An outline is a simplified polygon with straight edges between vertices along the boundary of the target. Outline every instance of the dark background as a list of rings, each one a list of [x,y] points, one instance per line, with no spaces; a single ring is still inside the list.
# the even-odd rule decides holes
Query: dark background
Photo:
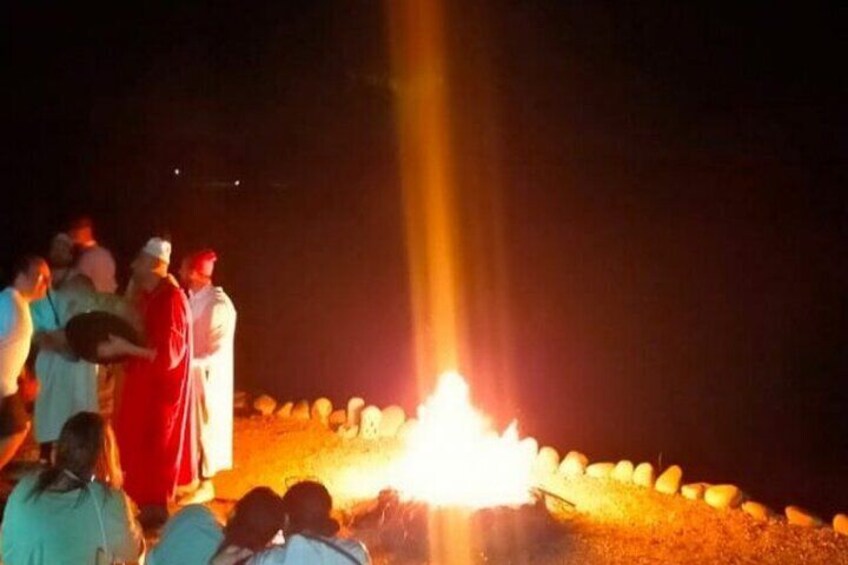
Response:
[[[522,430],[564,450],[577,447],[594,460],[628,458],[682,464],[689,480],[733,481],[769,504],[805,504],[824,515],[848,509],[848,326],[845,169],[846,141],[845,8],[809,3],[786,9],[760,2],[743,7],[648,2],[628,7],[607,3],[456,2],[448,16],[449,77],[463,230],[486,242],[489,233],[505,275],[487,285],[485,254],[476,260],[472,295],[499,296],[500,333],[485,330],[492,314],[483,302],[468,308],[478,369],[489,364],[511,377],[511,386],[485,386],[487,375],[474,371],[484,402],[500,423],[517,414]],[[41,251],[74,212],[91,213],[103,243],[116,253],[126,282],[126,263],[150,234],[165,229],[174,237],[175,259],[198,245],[219,249],[218,278],[240,310],[237,361],[239,386],[292,398],[328,395],[338,402],[355,393],[377,403],[415,405],[411,318],[393,96],[383,6],[376,1],[335,1],[74,7],[11,2],[3,4],[4,120],[0,256],[5,266],[23,250]],[[503,404],[490,403],[493,388],[514,391]]]

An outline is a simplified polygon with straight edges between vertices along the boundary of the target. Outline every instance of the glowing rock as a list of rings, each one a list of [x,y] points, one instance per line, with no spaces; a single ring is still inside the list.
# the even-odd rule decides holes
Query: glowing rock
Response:
[[[567,478],[582,476],[584,474],[589,461],[587,456],[577,451],[569,451],[560,465],[559,470],[560,474]]]
[[[786,517],[789,524],[804,527],[819,527],[823,525],[822,520],[808,511],[797,506],[788,506],[785,510]]]
[[[643,462],[636,467],[633,474],[633,482],[634,484],[648,488],[652,488],[655,481],[655,472],[653,466],[649,463]]]
[[[772,513],[768,507],[761,503],[753,501],[746,501],[741,506],[742,510],[758,521],[767,521]]]
[[[244,409],[248,407],[248,401],[249,395],[244,391],[235,391],[233,398],[233,405],[234,409],[240,410]]]
[[[743,494],[741,490],[734,485],[727,484],[710,486],[704,493],[704,499],[707,504],[718,509],[737,508],[741,503],[743,499]]]
[[[341,438],[346,439],[352,439],[357,437],[359,431],[359,427],[355,425],[352,426],[345,424],[338,428],[337,433]]]
[[[682,496],[689,500],[702,500],[706,490],[710,485],[707,483],[700,482],[698,483],[694,483],[683,485],[680,490]]]
[[[288,401],[281,406],[276,412],[275,415],[281,418],[291,418],[292,410],[294,406],[294,402]]]
[[[310,413],[312,419],[321,422],[324,426],[329,426],[329,417],[332,411],[332,403],[329,399],[322,397],[315,400],[312,406]]]
[[[832,524],[834,531],[840,534],[848,536],[848,515],[840,513],[834,516]]]
[[[615,468],[615,464],[610,462],[601,462],[590,464],[586,469],[586,476],[594,478],[609,478]]]
[[[654,489],[663,494],[673,495],[677,493],[680,487],[683,473],[682,469],[676,465],[672,465],[661,474],[656,481]]]
[[[544,476],[553,474],[557,472],[560,462],[559,454],[556,449],[550,446],[544,446],[539,451],[534,462],[534,472],[540,475]]]
[[[628,460],[622,460],[617,463],[611,477],[619,482],[628,483],[632,482],[634,470],[634,466],[632,462]]]
[[[329,426],[336,428],[346,423],[347,419],[347,415],[345,409],[337,409],[332,412],[329,417]]]
[[[360,415],[359,437],[370,440],[375,439],[379,437],[380,424],[382,417],[382,413],[378,407],[370,405],[363,409]]]
[[[299,400],[294,406],[291,413],[291,417],[298,420],[309,420],[310,416],[310,408],[309,403],[305,400]]]
[[[413,431],[418,424],[418,420],[415,418],[408,418],[404,423],[399,429],[397,435],[398,438],[403,439],[407,438]]]
[[[406,413],[402,407],[396,405],[392,405],[383,409],[378,434],[381,437],[395,437],[406,419]]]
[[[349,425],[358,425],[360,422],[360,415],[365,406],[365,400],[359,397],[351,397],[347,404],[347,419],[346,423]]]
[[[277,405],[276,400],[268,395],[263,394],[253,401],[253,408],[258,412],[264,416],[267,416],[273,413]]]

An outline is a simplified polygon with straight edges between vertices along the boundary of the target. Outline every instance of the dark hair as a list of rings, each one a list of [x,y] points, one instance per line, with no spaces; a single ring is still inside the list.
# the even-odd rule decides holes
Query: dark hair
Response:
[[[278,531],[282,529],[285,515],[281,498],[269,487],[256,487],[251,490],[236,503],[231,516],[223,530],[224,538],[216,554],[230,546],[235,546],[249,549],[254,552],[263,549],[273,538]]]
[[[39,474],[30,496],[38,496],[51,487],[59,484],[60,480],[66,481],[70,484],[66,490],[84,489],[88,484],[96,476],[105,482],[118,485],[122,478],[117,462],[117,452],[111,444],[114,440],[110,428],[101,415],[90,412],[80,412],[73,416],[63,425],[57,444],[56,462]]]
[[[332,498],[324,485],[314,481],[302,481],[291,486],[282,499],[285,512],[288,518],[288,524],[285,532],[287,536],[302,532],[312,533],[324,536],[332,536],[336,534],[340,527],[338,522],[331,517],[332,505]]]

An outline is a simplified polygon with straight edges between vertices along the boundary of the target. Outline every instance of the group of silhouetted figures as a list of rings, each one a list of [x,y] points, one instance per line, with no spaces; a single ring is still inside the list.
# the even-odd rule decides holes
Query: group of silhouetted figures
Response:
[[[47,259],[28,254],[16,263],[9,286],[0,293],[0,470],[15,457],[31,428],[40,448],[40,469],[17,479],[2,478],[13,487],[4,512],[1,538],[3,563],[35,565],[144,562],[161,564],[298,563],[369,563],[370,559],[363,544],[337,536],[339,525],[330,516],[333,502],[325,487],[313,481],[291,486],[282,498],[268,488],[256,488],[240,499],[224,527],[203,504],[215,498],[213,479],[218,472],[232,468],[233,404],[233,344],[237,311],[224,290],[211,282],[218,255],[208,247],[184,255],[176,277],[170,273],[172,244],[166,237],[150,237],[132,261],[130,281],[119,294],[112,254],[94,239],[93,223],[87,218],[78,218],[52,239]],[[161,530],[159,543],[146,552],[143,533]],[[174,503],[183,509],[169,517]]]

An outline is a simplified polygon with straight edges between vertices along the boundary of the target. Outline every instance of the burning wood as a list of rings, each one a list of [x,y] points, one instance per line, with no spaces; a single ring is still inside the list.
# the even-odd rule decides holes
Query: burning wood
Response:
[[[404,501],[396,490],[383,490],[377,499],[357,506],[345,517],[347,526],[369,540],[370,545],[404,559],[423,560],[429,557],[436,536],[440,543],[445,543],[445,536],[450,536],[452,528],[460,527],[469,531],[473,547],[465,549],[496,562],[512,562],[525,555],[528,547],[543,547],[557,543],[566,533],[566,525],[549,512],[547,506],[551,502],[542,491],[535,491],[530,503],[514,506],[495,506],[486,508],[450,507],[437,507],[418,501]]]

